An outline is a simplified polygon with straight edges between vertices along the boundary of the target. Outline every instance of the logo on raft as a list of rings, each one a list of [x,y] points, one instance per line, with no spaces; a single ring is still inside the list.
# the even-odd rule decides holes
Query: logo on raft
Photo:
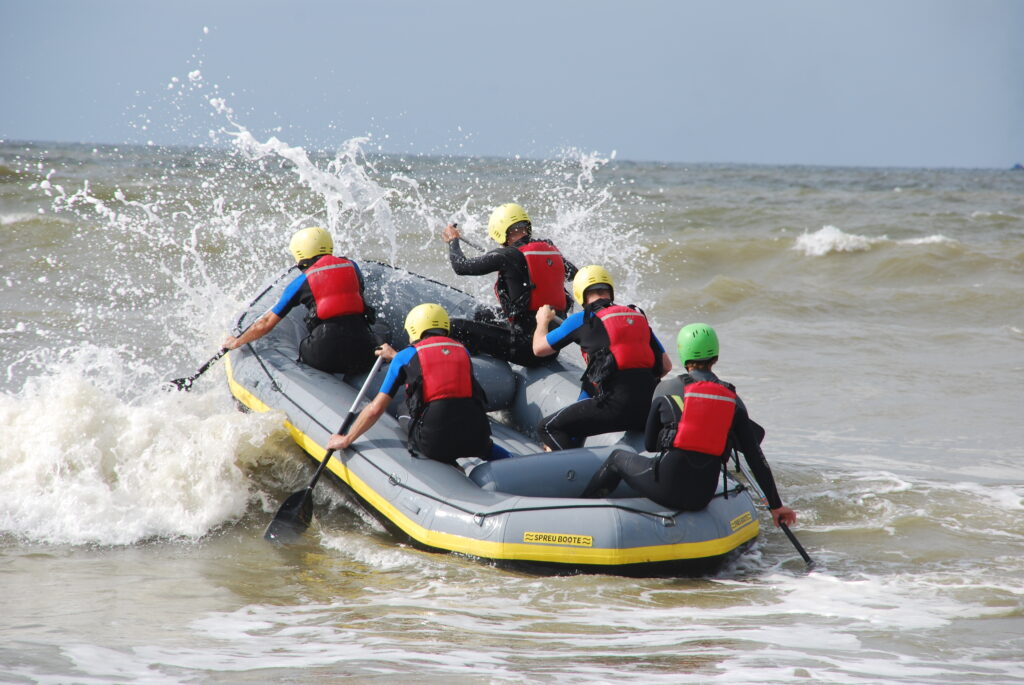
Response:
[[[529,543],[544,544],[565,545],[587,547],[592,547],[593,543],[592,537],[588,536],[568,534],[556,534],[536,532],[524,532],[523,538],[523,542]]]
[[[744,513],[730,521],[731,528],[734,532],[750,524],[753,519],[750,512],[744,512]]]

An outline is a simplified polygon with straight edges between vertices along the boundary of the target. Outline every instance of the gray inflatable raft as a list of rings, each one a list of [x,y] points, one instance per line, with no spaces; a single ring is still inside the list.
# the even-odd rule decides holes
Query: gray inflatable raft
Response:
[[[518,457],[491,462],[462,459],[463,469],[411,455],[395,412],[405,404],[400,392],[386,414],[346,452],[334,454],[325,470],[393,534],[423,549],[460,553],[499,565],[535,572],[573,573],[594,572],[642,576],[709,574],[752,542],[760,532],[756,510],[749,494],[732,479],[704,511],[690,512],[669,511],[622,485],[606,499],[582,499],[578,496],[602,462],[615,449],[642,449],[638,436],[619,434],[592,438],[588,447],[545,454],[533,434],[539,418],[577,399],[582,368],[568,349],[546,366],[529,370],[486,356],[473,357],[474,373],[486,392],[494,441]],[[299,341],[306,335],[303,306],[295,307],[268,336],[229,353],[225,366],[232,395],[244,406],[255,411],[281,410],[293,439],[318,463],[324,458],[327,438],[338,429],[366,377],[331,375],[297,362]],[[454,319],[485,316],[488,310],[468,294],[441,283],[383,264],[361,261],[368,301],[378,310],[378,327],[397,350],[408,343],[402,323],[408,310],[422,302],[440,302]],[[291,268],[269,281],[262,293],[238,319],[240,331],[270,308],[296,272]],[[371,382],[367,397],[373,397],[384,377],[383,368]]]

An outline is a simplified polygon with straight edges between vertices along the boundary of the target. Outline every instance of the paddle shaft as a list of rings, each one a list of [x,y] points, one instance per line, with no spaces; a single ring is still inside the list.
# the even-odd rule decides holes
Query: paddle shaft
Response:
[[[199,368],[195,374],[186,378],[173,379],[169,382],[174,385],[180,390],[188,391],[195,380],[205,373],[212,365],[230,351],[227,347],[222,347],[219,351]],[[250,303],[250,307],[261,298],[285,276],[291,273],[292,269],[297,268],[294,266],[285,271],[281,276],[268,286]],[[243,330],[239,335],[245,334]]]
[[[779,526],[802,557],[807,565],[810,566],[814,563],[811,558],[796,537],[789,528],[787,524],[780,521]]]
[[[485,249],[472,241],[469,240],[460,234],[458,239],[477,250],[483,252],[485,251]],[[452,227],[457,228],[459,224],[453,222],[451,225]]]
[[[782,530],[808,566],[812,566],[814,562],[786,523],[780,521],[778,525]],[[736,469],[742,474],[744,478],[755,490],[763,502],[768,503],[756,480],[747,475],[740,465],[738,456],[734,453]]]
[[[338,431],[339,434],[345,434],[352,424],[357,416],[356,409],[365,396],[371,381],[376,375],[384,360],[383,357],[378,356],[373,366],[351,406],[350,409]],[[307,489],[311,491],[315,485],[335,450],[329,449],[315,472]]]
[[[208,370],[212,365],[229,351],[228,348],[221,348],[218,352],[200,367],[195,374],[186,378],[174,379],[170,382],[176,385],[181,389],[187,390],[191,387],[192,383]]]
[[[282,542],[297,539],[312,521],[312,491],[335,451],[329,448],[316,470],[308,486],[304,489],[293,493],[284,501],[265,532],[265,539],[276,542]],[[371,381],[376,375],[383,361],[383,357],[378,357],[351,406],[338,432],[344,434],[349,429],[356,417],[356,409],[368,390]]]

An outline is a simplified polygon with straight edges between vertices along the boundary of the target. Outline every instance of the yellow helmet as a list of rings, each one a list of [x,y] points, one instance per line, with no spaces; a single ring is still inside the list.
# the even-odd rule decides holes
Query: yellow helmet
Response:
[[[588,265],[578,270],[576,275],[573,280],[573,294],[575,299],[580,305],[584,305],[584,295],[586,290],[593,285],[606,284],[614,293],[614,283],[609,273],[604,267],[596,265]]]
[[[523,207],[514,203],[507,203],[499,206],[493,210],[490,216],[488,224],[488,232],[491,238],[501,245],[504,245],[507,239],[508,229],[513,225],[523,221],[530,222],[530,218]]]
[[[309,227],[298,231],[292,236],[289,246],[291,252],[297,262],[333,252],[333,241],[331,236],[323,227]]]
[[[450,331],[450,321],[446,310],[438,304],[430,303],[425,303],[415,306],[407,315],[404,326],[408,334],[410,343],[417,342],[428,329],[443,329],[446,333]]]

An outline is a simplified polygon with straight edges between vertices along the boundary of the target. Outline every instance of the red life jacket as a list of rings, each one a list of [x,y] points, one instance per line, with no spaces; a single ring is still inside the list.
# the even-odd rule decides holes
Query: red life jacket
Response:
[[[500,274],[494,285],[495,293],[510,317],[527,313],[535,313],[542,305],[549,305],[559,312],[566,310],[566,297],[564,288],[565,274],[564,258],[558,249],[550,243],[537,240],[515,247],[523,254],[527,268],[527,283],[523,284],[524,290],[513,302],[508,291],[508,283],[503,283]]]
[[[421,370],[421,400],[424,404],[436,400],[450,398],[467,398],[473,396],[472,379],[472,367],[470,357],[465,347],[453,339],[442,336],[432,336],[412,344],[416,348]]]
[[[656,359],[650,342],[651,330],[645,316],[635,308],[621,305],[611,305],[595,311],[595,314],[602,322],[609,338],[609,350],[614,359],[618,370],[641,368],[653,369]]]
[[[364,313],[365,307],[360,291],[359,278],[355,264],[347,259],[326,254],[304,273],[315,300],[317,318],[324,320],[340,316]]]
[[[721,384],[710,381],[698,381],[684,386],[684,394],[682,398],[677,395],[671,396],[682,411],[672,445],[679,449],[688,450],[718,456],[725,456],[728,436],[736,409],[737,396],[735,392]]]
[[[530,283],[532,284],[528,306],[529,311],[536,312],[542,305],[549,305],[559,312],[566,309],[566,298],[564,289],[565,273],[564,260],[559,250],[552,244],[542,241],[533,241],[517,248],[523,254],[526,261]]]

